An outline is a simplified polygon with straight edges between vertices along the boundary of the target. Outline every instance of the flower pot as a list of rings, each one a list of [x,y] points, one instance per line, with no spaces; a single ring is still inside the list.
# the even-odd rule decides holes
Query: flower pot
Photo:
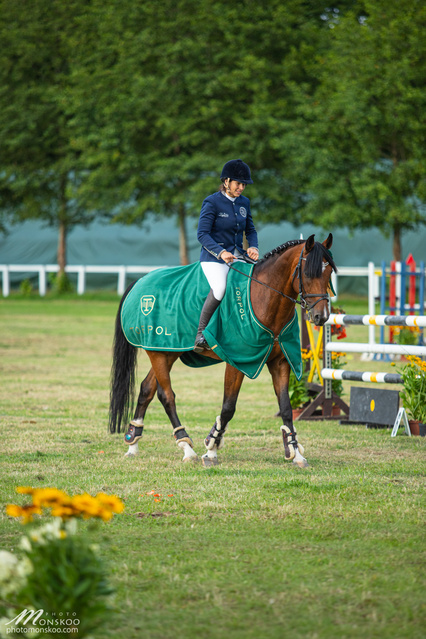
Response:
[[[339,406],[333,405],[331,411],[331,416],[340,416],[341,414],[341,410]],[[323,407],[322,412],[324,415],[324,409]]]
[[[305,409],[304,407],[299,407],[301,408],[292,409],[292,416],[294,422],[301,414]]]
[[[426,436],[426,425],[418,421],[420,420],[409,420],[409,424],[411,435],[418,436]]]

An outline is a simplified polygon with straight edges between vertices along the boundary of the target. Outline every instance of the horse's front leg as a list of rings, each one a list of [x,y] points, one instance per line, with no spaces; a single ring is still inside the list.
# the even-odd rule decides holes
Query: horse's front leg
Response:
[[[268,362],[268,366],[273,382],[274,388],[278,401],[281,416],[283,423],[281,427],[285,454],[285,459],[291,461],[291,460],[300,467],[303,468],[308,466],[307,460],[303,457],[304,451],[303,447],[298,441],[296,431],[293,424],[291,403],[289,397],[288,391],[290,367],[284,356],[280,355]]]
[[[207,467],[218,464],[217,451],[223,447],[224,443],[224,435],[228,425],[235,413],[236,405],[240,389],[245,375],[227,363],[226,367],[224,383],[224,394],[221,413],[217,418],[209,434],[205,440],[205,445],[208,451],[202,457],[203,464]]]

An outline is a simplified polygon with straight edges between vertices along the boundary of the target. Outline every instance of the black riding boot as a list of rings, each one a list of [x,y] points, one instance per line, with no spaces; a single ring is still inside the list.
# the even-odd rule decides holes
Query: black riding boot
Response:
[[[203,336],[202,332],[208,324],[213,314],[220,304],[220,300],[216,300],[211,289],[208,295],[203,306],[200,317],[197,335],[195,340],[194,351],[197,352],[201,352],[205,349],[209,348],[208,344]]]

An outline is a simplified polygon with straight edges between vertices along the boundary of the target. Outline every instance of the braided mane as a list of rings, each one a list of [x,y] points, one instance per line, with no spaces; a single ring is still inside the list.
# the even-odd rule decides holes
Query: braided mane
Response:
[[[299,245],[305,242],[307,240],[290,240],[273,249],[269,252],[264,255],[261,260],[259,260],[258,264],[262,263],[272,256],[281,254],[291,247]]]
[[[312,250],[308,254],[306,259],[305,276],[313,278],[317,278],[321,276],[323,263],[324,258],[336,273],[337,269],[331,253],[321,242],[315,242]],[[290,240],[267,253],[263,257],[258,263],[263,265],[267,260],[273,256],[280,255],[290,248],[302,244],[306,242],[306,240]]]

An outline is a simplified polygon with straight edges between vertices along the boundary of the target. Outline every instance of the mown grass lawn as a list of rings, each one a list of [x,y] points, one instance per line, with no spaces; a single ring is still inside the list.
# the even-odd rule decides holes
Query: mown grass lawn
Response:
[[[0,417],[1,439],[0,494],[2,504],[24,502],[15,492],[16,485],[55,486],[71,493],[105,491],[123,498],[127,509],[106,525],[81,524],[81,532],[99,544],[115,590],[115,614],[99,626],[96,637],[160,639],[204,637],[319,639],[339,638],[418,639],[425,637],[425,554],[424,535],[425,439],[400,434],[392,439],[389,430],[367,430],[361,426],[343,426],[336,422],[299,422],[297,429],[310,465],[306,471],[284,462],[276,403],[268,373],[264,371],[256,381],[245,380],[235,418],[228,429],[220,466],[206,470],[199,464],[182,464],[165,412],[155,399],[146,418],[146,431],[137,459],[125,459],[122,436],[107,434],[108,385],[113,322],[119,299],[110,294],[64,300],[14,297],[0,301]],[[180,418],[191,434],[198,454],[204,453],[202,443],[221,407],[223,365],[195,371],[178,363],[173,371]],[[0,518],[1,548],[18,553],[23,526],[6,516],[2,507]],[[358,299],[339,302],[347,312],[367,312]],[[355,326],[349,341],[367,341],[367,329]],[[141,352],[139,367],[140,379],[147,373],[148,358]],[[364,368],[381,370],[390,364],[370,362]],[[354,362],[350,369],[359,370],[364,363]]]

